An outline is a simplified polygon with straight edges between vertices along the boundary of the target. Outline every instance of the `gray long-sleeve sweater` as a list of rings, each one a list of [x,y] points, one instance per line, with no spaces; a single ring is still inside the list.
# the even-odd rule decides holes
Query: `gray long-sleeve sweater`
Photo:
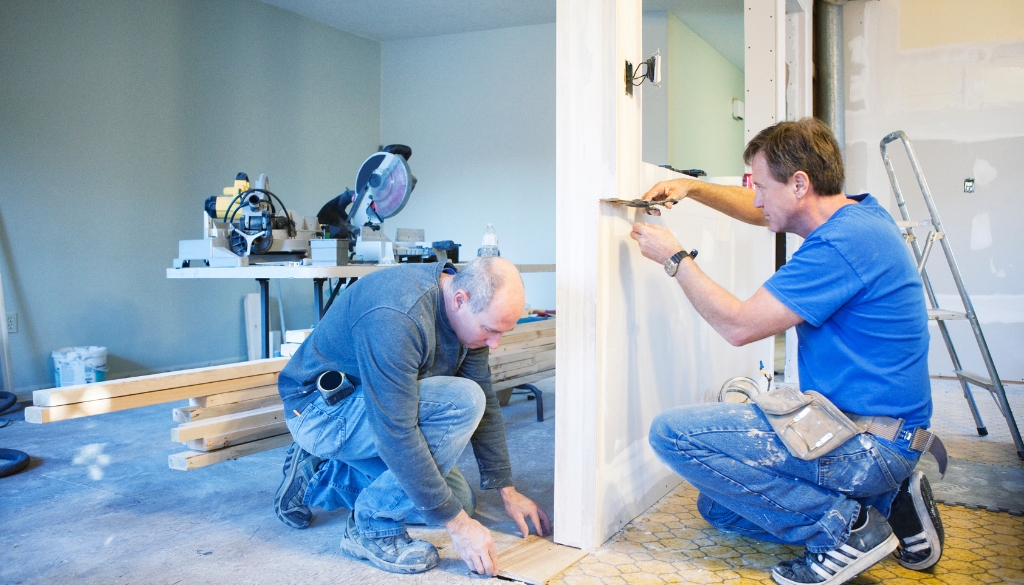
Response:
[[[482,490],[513,485],[503,418],[498,401],[491,387],[488,348],[469,350],[460,344],[448,320],[439,279],[446,265],[438,263],[400,266],[377,271],[360,279],[340,296],[280,374],[278,384],[287,417],[292,417],[316,397],[316,378],[327,369],[359,377],[365,396],[366,408],[379,455],[428,522],[441,523],[454,517],[462,508],[445,483],[418,428],[419,398],[417,380],[434,376],[461,376],[479,383],[485,394],[487,408],[471,440],[480,472]]]

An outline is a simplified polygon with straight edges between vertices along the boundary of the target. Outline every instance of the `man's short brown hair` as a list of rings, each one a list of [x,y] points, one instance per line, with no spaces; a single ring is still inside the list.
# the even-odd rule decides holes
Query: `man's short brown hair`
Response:
[[[772,177],[778,182],[787,183],[796,171],[805,171],[817,195],[835,195],[843,192],[845,179],[842,152],[830,128],[823,122],[814,118],[805,118],[800,120],[782,122],[764,129],[749,142],[744,152],[744,162],[749,165],[758,153],[763,153]]]

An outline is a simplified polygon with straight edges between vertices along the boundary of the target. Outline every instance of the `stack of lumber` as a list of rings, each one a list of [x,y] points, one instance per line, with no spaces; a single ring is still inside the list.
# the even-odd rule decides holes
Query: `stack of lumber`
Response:
[[[554,318],[519,324],[511,331],[502,336],[498,348],[491,351],[489,360],[492,377],[492,386],[497,394],[501,405],[506,405],[515,387],[553,376],[555,367],[555,344],[556,322]]]
[[[310,329],[292,330],[285,331],[285,338],[280,348],[281,357],[291,357],[298,348],[313,331],[310,327]]]
[[[287,362],[286,358],[275,358],[165,373],[34,391],[33,405],[25,409],[26,422],[41,424],[212,395],[232,394],[237,395],[251,394],[254,388],[275,387],[278,374]]]

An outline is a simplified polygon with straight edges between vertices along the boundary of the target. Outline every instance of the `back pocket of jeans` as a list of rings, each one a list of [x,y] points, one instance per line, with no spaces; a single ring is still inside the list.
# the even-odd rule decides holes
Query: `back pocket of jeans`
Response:
[[[896,488],[899,484],[895,482],[881,453],[869,441],[861,450],[824,456],[819,459],[819,485],[851,497],[863,497],[883,493]],[[862,437],[854,437],[851,441],[858,441]]]

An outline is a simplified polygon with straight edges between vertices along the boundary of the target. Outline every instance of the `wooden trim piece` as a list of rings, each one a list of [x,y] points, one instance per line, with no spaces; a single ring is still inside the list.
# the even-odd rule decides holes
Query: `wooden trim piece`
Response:
[[[497,373],[513,371],[527,366],[551,362],[555,359],[555,350],[551,350],[543,352],[532,353],[517,360],[501,364],[491,366],[492,375]]]
[[[287,362],[287,358],[268,359],[150,375],[117,380],[49,389],[37,390],[33,392],[33,402],[35,406],[57,406],[83,402],[101,400],[188,386],[193,386],[267,374],[278,374]]]
[[[291,434],[284,434],[209,452],[193,451],[186,451],[169,455],[168,464],[171,469],[182,470],[189,470],[210,465],[291,444],[292,440]]]
[[[579,549],[560,545],[534,535],[530,535],[498,553],[499,576],[533,585],[543,585],[583,559],[588,553]]]
[[[240,413],[232,414],[195,422],[185,423],[171,429],[171,440],[175,442],[184,442],[189,440],[218,435],[265,425],[278,421],[284,421],[283,405],[275,405]]]
[[[273,384],[247,388],[229,392],[213,394],[197,397],[193,401],[192,405],[207,408],[241,402],[271,396],[278,396],[278,389],[275,379]]]
[[[174,422],[182,423],[193,422],[256,409],[277,404],[281,402],[279,395],[275,394],[268,396],[210,407],[202,407],[196,405],[172,409],[172,418]]]
[[[269,424],[213,436],[190,440],[185,443],[188,448],[198,451],[208,452],[265,438],[290,433],[284,420]]]
[[[113,398],[53,406],[30,406],[25,409],[25,422],[41,424],[107,413],[176,401],[199,396],[226,388],[241,387],[273,381],[278,374],[274,373],[250,377],[142,393]]]

